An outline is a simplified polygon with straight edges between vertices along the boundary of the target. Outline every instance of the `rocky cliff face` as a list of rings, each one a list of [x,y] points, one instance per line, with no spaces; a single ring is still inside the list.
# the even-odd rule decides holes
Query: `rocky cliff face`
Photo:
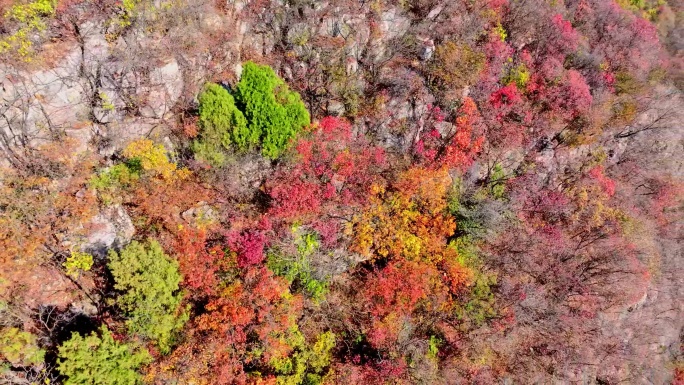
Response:
[[[9,149],[29,143],[37,144],[49,136],[66,134],[79,140],[82,149],[92,148],[107,156],[131,138],[154,135],[163,137],[179,123],[173,112],[193,107],[193,98],[203,83],[209,80],[235,81],[239,77],[241,61],[257,57],[275,65],[286,79],[297,85],[300,81],[320,82],[313,108],[327,109],[332,114],[353,114],[359,109],[359,98],[366,89],[397,75],[385,67],[400,50],[415,49],[415,61],[421,58],[420,48],[412,46],[416,33],[408,16],[399,7],[391,7],[380,12],[380,23],[368,22],[369,7],[319,3],[294,7],[275,4],[261,10],[249,2],[227,2],[218,14],[210,4],[188,5],[165,13],[163,9],[154,9],[155,15],[140,15],[140,20],[123,34],[112,33],[111,21],[102,15],[88,15],[85,9],[81,11],[69,27],[72,35],[58,45],[59,55],[49,52],[40,52],[30,65],[20,62],[2,64],[2,118],[3,148]],[[383,103],[386,114],[396,120],[418,120],[431,100],[425,86],[419,85],[417,68],[408,68],[403,76],[414,83],[401,87]],[[380,135],[392,142],[388,126],[382,124],[363,128],[368,131],[381,129]],[[326,73],[317,73],[320,66],[340,66],[338,75],[333,67]],[[368,73],[377,73],[380,77],[369,82]]]

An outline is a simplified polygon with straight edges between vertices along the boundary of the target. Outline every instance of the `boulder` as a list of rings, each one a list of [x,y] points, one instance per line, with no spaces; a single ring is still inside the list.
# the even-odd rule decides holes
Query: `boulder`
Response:
[[[181,213],[181,217],[188,223],[192,225],[204,225],[217,222],[219,218],[217,213],[215,209],[205,202],[199,202],[196,206],[189,209]]]
[[[427,19],[432,20],[433,20],[441,13],[444,8],[444,4],[441,4],[437,6],[430,11],[427,16]]]
[[[171,59],[170,61],[161,67],[153,69],[150,75],[150,85],[145,106],[141,107],[141,114],[146,117],[155,118],[162,118],[166,113],[170,111],[175,104],[179,99],[183,90],[183,76],[179,64],[175,59]]]
[[[344,114],[345,110],[344,104],[342,102],[334,100],[332,100],[328,102],[327,109],[328,114],[334,116],[340,116]]]
[[[86,316],[91,317],[98,315],[98,308],[89,299],[85,299],[72,303],[70,307],[71,312],[75,314],[82,314]]]
[[[383,31],[385,35],[385,39],[391,39],[402,36],[407,32],[411,24],[411,22],[406,16],[402,15],[401,11],[395,8],[392,8],[382,13],[381,18],[382,22],[381,26]]]
[[[444,121],[440,122],[436,122],[434,125],[437,130],[440,134],[442,138],[446,138],[449,137],[455,133],[456,127],[452,124],[448,122]]]
[[[135,228],[130,217],[121,205],[112,205],[101,210],[101,212],[92,219],[90,226],[93,230],[88,237],[87,242],[82,247],[83,251],[91,254],[97,258],[105,258],[109,249],[119,249],[129,243],[135,233]]]
[[[241,77],[243,71],[243,67],[241,63],[239,62],[237,62],[232,68],[234,74],[237,82],[238,81],[242,78]]]

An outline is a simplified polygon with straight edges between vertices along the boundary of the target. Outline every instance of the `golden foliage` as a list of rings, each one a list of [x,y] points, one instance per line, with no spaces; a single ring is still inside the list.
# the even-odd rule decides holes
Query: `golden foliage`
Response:
[[[444,258],[446,239],[455,232],[456,225],[453,218],[447,214],[447,204],[446,195],[452,180],[445,170],[430,170],[419,168],[413,168],[400,175],[396,184],[390,188],[379,184],[372,185],[370,202],[367,208],[356,217],[348,230],[353,238],[353,250],[371,258],[391,258],[400,257],[410,260],[424,259],[436,262]]]

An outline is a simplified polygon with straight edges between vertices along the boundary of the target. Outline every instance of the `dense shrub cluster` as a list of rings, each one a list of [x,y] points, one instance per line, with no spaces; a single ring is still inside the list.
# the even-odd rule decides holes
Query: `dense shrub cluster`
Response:
[[[193,149],[199,158],[215,165],[222,165],[225,160],[225,154],[233,148],[239,152],[244,152],[259,147],[264,156],[274,159],[280,156],[297,133],[310,123],[309,114],[298,93],[291,91],[288,87],[274,72],[270,67],[247,62],[244,66],[241,78],[232,92],[217,84],[208,84],[199,97],[199,122],[201,129],[200,138],[194,141]]]

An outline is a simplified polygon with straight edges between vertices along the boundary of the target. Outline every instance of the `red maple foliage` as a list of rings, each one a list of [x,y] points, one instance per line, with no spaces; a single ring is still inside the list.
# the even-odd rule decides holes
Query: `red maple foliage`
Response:
[[[230,248],[237,253],[237,262],[239,267],[245,267],[261,263],[265,259],[264,251],[267,241],[266,236],[260,231],[248,230],[241,233],[234,232],[229,232],[227,235],[227,241]]]
[[[296,163],[283,167],[267,184],[267,191],[273,200],[269,214],[274,217],[290,220],[296,218],[301,219],[314,218],[322,212],[330,214],[347,211],[363,204],[367,199],[370,185],[386,167],[385,154],[383,149],[371,145],[362,137],[353,137],[350,124],[341,118],[328,117],[320,121],[317,129],[310,138],[300,139],[296,146]]]
[[[202,229],[183,228],[177,235],[177,239],[173,247],[174,253],[177,257],[184,280],[184,284],[189,288],[198,292],[198,294],[209,295],[213,294],[216,289],[218,282],[216,274],[224,260],[223,261],[224,252],[218,245],[210,247],[207,243],[207,231]]]
[[[420,161],[424,162],[431,168],[452,168],[464,169],[470,165],[475,155],[480,151],[484,138],[477,136],[476,130],[480,121],[480,116],[475,102],[470,98],[465,98],[457,113],[453,127],[447,132],[441,132],[435,127],[431,128],[423,138],[417,142],[414,151]],[[438,124],[443,120],[443,116],[436,106],[432,113],[435,117],[434,119]]]

